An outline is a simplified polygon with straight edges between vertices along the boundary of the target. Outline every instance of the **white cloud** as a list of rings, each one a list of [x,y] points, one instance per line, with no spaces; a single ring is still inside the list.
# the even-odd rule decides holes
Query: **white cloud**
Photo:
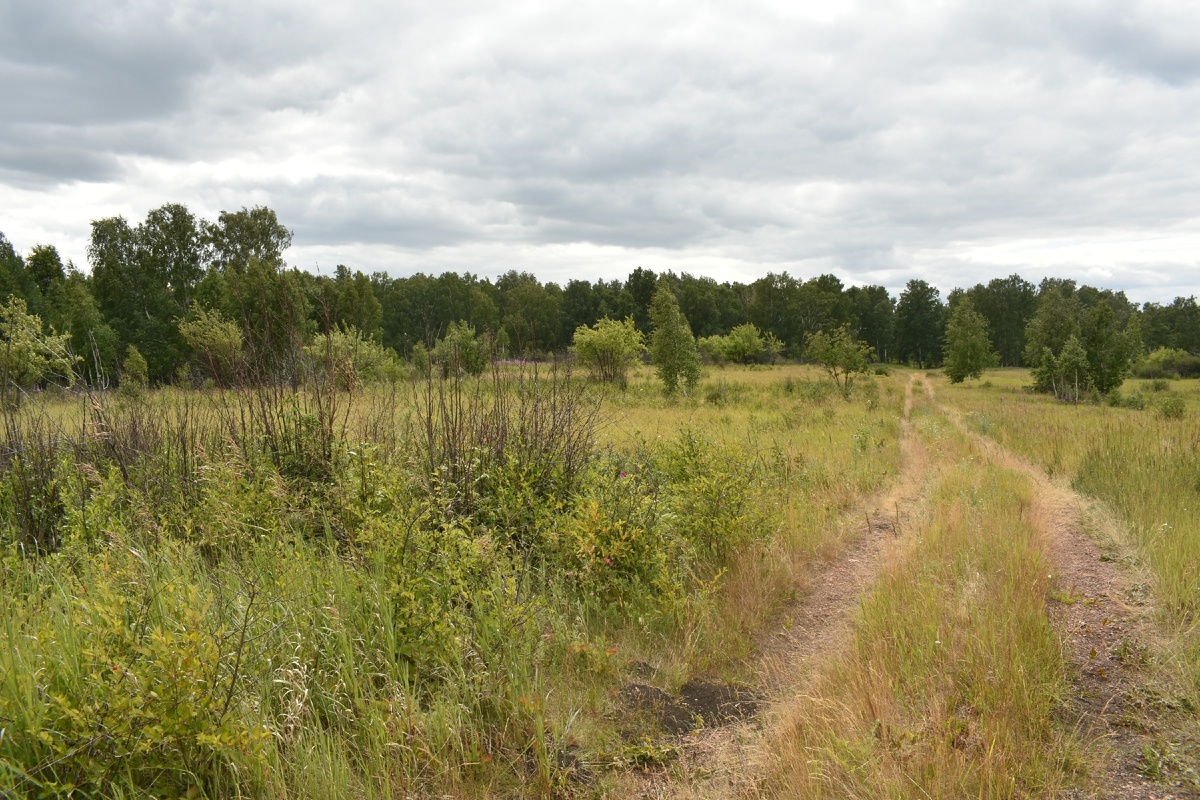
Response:
[[[899,285],[919,275],[947,289],[1018,271],[1032,280],[1055,273],[1126,290],[1139,299],[1166,300],[1200,282],[1197,168],[1200,164],[1200,11],[1182,2],[751,3],[201,3],[48,4],[20,0],[0,7],[0,191],[0,227],[20,249],[48,240],[82,262],[90,220],[119,213],[135,219],[164,202],[182,202],[204,216],[245,205],[269,204],[296,233],[291,263],[393,271],[459,269],[490,275],[514,267],[544,277],[622,277],[636,265],[745,280],[782,268],[802,276],[830,270],[848,281]]]

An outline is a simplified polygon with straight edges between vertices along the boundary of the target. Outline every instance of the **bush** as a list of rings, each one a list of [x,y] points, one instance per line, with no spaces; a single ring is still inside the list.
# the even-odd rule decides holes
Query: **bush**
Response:
[[[440,365],[443,377],[457,377],[465,374],[478,375],[484,371],[490,360],[491,343],[486,339],[477,336],[474,327],[463,321],[450,323],[445,336],[437,342],[430,354],[431,363]]]
[[[122,365],[121,382],[122,389],[136,394],[148,388],[149,376],[147,361],[133,344],[127,347],[125,358]]]
[[[217,385],[226,385],[234,379],[242,365],[243,338],[240,327],[234,322],[224,317],[219,311],[200,309],[190,319],[180,322],[178,327],[202,367]]]
[[[626,386],[628,371],[639,361],[646,348],[643,335],[636,327],[632,318],[628,317],[622,323],[606,318],[599,320],[594,327],[581,326],[576,329],[571,349],[579,363],[588,369],[593,377],[601,381]]]
[[[1185,412],[1185,408],[1184,401],[1178,395],[1171,395],[1163,398],[1159,405],[1159,413],[1164,419],[1175,420],[1182,419]]]
[[[5,405],[18,405],[20,392],[33,388],[47,378],[58,377],[68,386],[73,385],[75,376],[74,369],[80,359],[70,353],[70,335],[44,334],[41,318],[28,312],[25,300],[12,295],[6,304],[0,305],[0,387]]]
[[[1150,379],[1163,378],[1177,378],[1200,377],[1200,356],[1193,355],[1184,350],[1162,347],[1152,352],[1139,362],[1133,369],[1134,374],[1138,377]]]
[[[857,374],[865,374],[873,354],[873,348],[860,340],[851,332],[847,324],[829,333],[819,331],[810,335],[805,348],[805,357],[824,367],[844,397],[849,399],[853,378]]]
[[[404,376],[404,368],[394,351],[371,339],[364,338],[358,330],[350,325],[333,330],[324,336],[318,336],[316,340],[304,349],[311,366],[321,380],[334,380],[338,389],[353,390],[362,384],[394,383]]]

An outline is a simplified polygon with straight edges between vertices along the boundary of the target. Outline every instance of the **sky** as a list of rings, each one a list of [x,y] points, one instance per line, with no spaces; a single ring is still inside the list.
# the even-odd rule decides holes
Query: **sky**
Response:
[[[337,264],[395,275],[452,270],[493,277],[514,268],[552,281],[623,278],[637,266],[746,282],[782,270],[801,278],[832,272],[848,284],[882,284],[897,292],[910,278],[923,278],[945,290],[1017,273],[1035,282],[1048,275],[1126,291],[1133,300],[1165,302],[1200,291],[1200,8],[1195,2],[1008,0],[885,2],[458,2],[413,2],[0,0],[0,229],[20,252],[47,242],[84,268],[91,220],[121,215],[136,224],[153,208],[176,201],[211,220],[222,210],[268,205],[294,233],[288,264],[329,274]]]

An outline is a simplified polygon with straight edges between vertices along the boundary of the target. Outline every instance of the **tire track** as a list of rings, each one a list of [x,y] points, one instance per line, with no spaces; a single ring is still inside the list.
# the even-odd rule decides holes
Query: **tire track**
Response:
[[[1199,796],[1188,788],[1164,786],[1147,777],[1142,753],[1153,741],[1155,729],[1146,726],[1146,669],[1163,644],[1156,628],[1152,601],[1146,589],[1150,580],[1133,567],[1127,555],[1102,553],[1089,529],[1096,529],[1108,540],[1117,541],[1116,521],[1087,499],[1052,479],[1044,470],[970,428],[956,409],[939,404],[937,408],[993,462],[1028,476],[1034,484],[1033,521],[1045,539],[1047,553],[1053,565],[1056,592],[1048,602],[1048,613],[1060,637],[1072,691],[1060,711],[1063,724],[1084,741],[1092,780],[1088,786],[1070,788],[1059,797],[1075,800],[1166,800]],[[929,401],[936,403],[932,385],[925,382]]]
[[[841,546],[831,560],[811,565],[812,584],[784,614],[790,623],[764,637],[759,644],[757,689],[767,696],[767,706],[796,702],[819,672],[818,666],[849,646],[854,616],[861,596],[871,588],[894,549],[900,545],[907,530],[914,529],[920,514],[922,492],[928,480],[929,457],[912,428],[915,374],[906,383],[900,438],[901,456],[897,479],[888,488],[864,500],[841,519]],[[765,739],[772,730],[759,719],[701,731],[682,741],[675,775],[644,775],[631,795],[640,798],[720,798],[755,796],[764,761]]]

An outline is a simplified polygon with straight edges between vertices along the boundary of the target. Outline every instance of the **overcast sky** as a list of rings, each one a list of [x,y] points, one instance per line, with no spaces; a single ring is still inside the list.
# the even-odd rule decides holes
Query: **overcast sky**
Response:
[[[336,264],[397,275],[450,269],[492,276],[517,268],[551,281],[622,277],[637,266],[746,281],[782,269],[803,278],[830,271],[849,283],[881,283],[894,289],[919,276],[946,290],[1017,272],[1034,281],[1051,274],[1127,291],[1132,299],[1164,301],[1200,288],[1200,3],[1136,0],[866,3],[636,2],[212,2],[0,0],[0,228],[21,252],[49,242],[83,266],[91,220],[118,214],[139,222],[152,207],[180,201],[205,218],[245,206],[268,205],[296,235],[288,263],[328,273]]]

